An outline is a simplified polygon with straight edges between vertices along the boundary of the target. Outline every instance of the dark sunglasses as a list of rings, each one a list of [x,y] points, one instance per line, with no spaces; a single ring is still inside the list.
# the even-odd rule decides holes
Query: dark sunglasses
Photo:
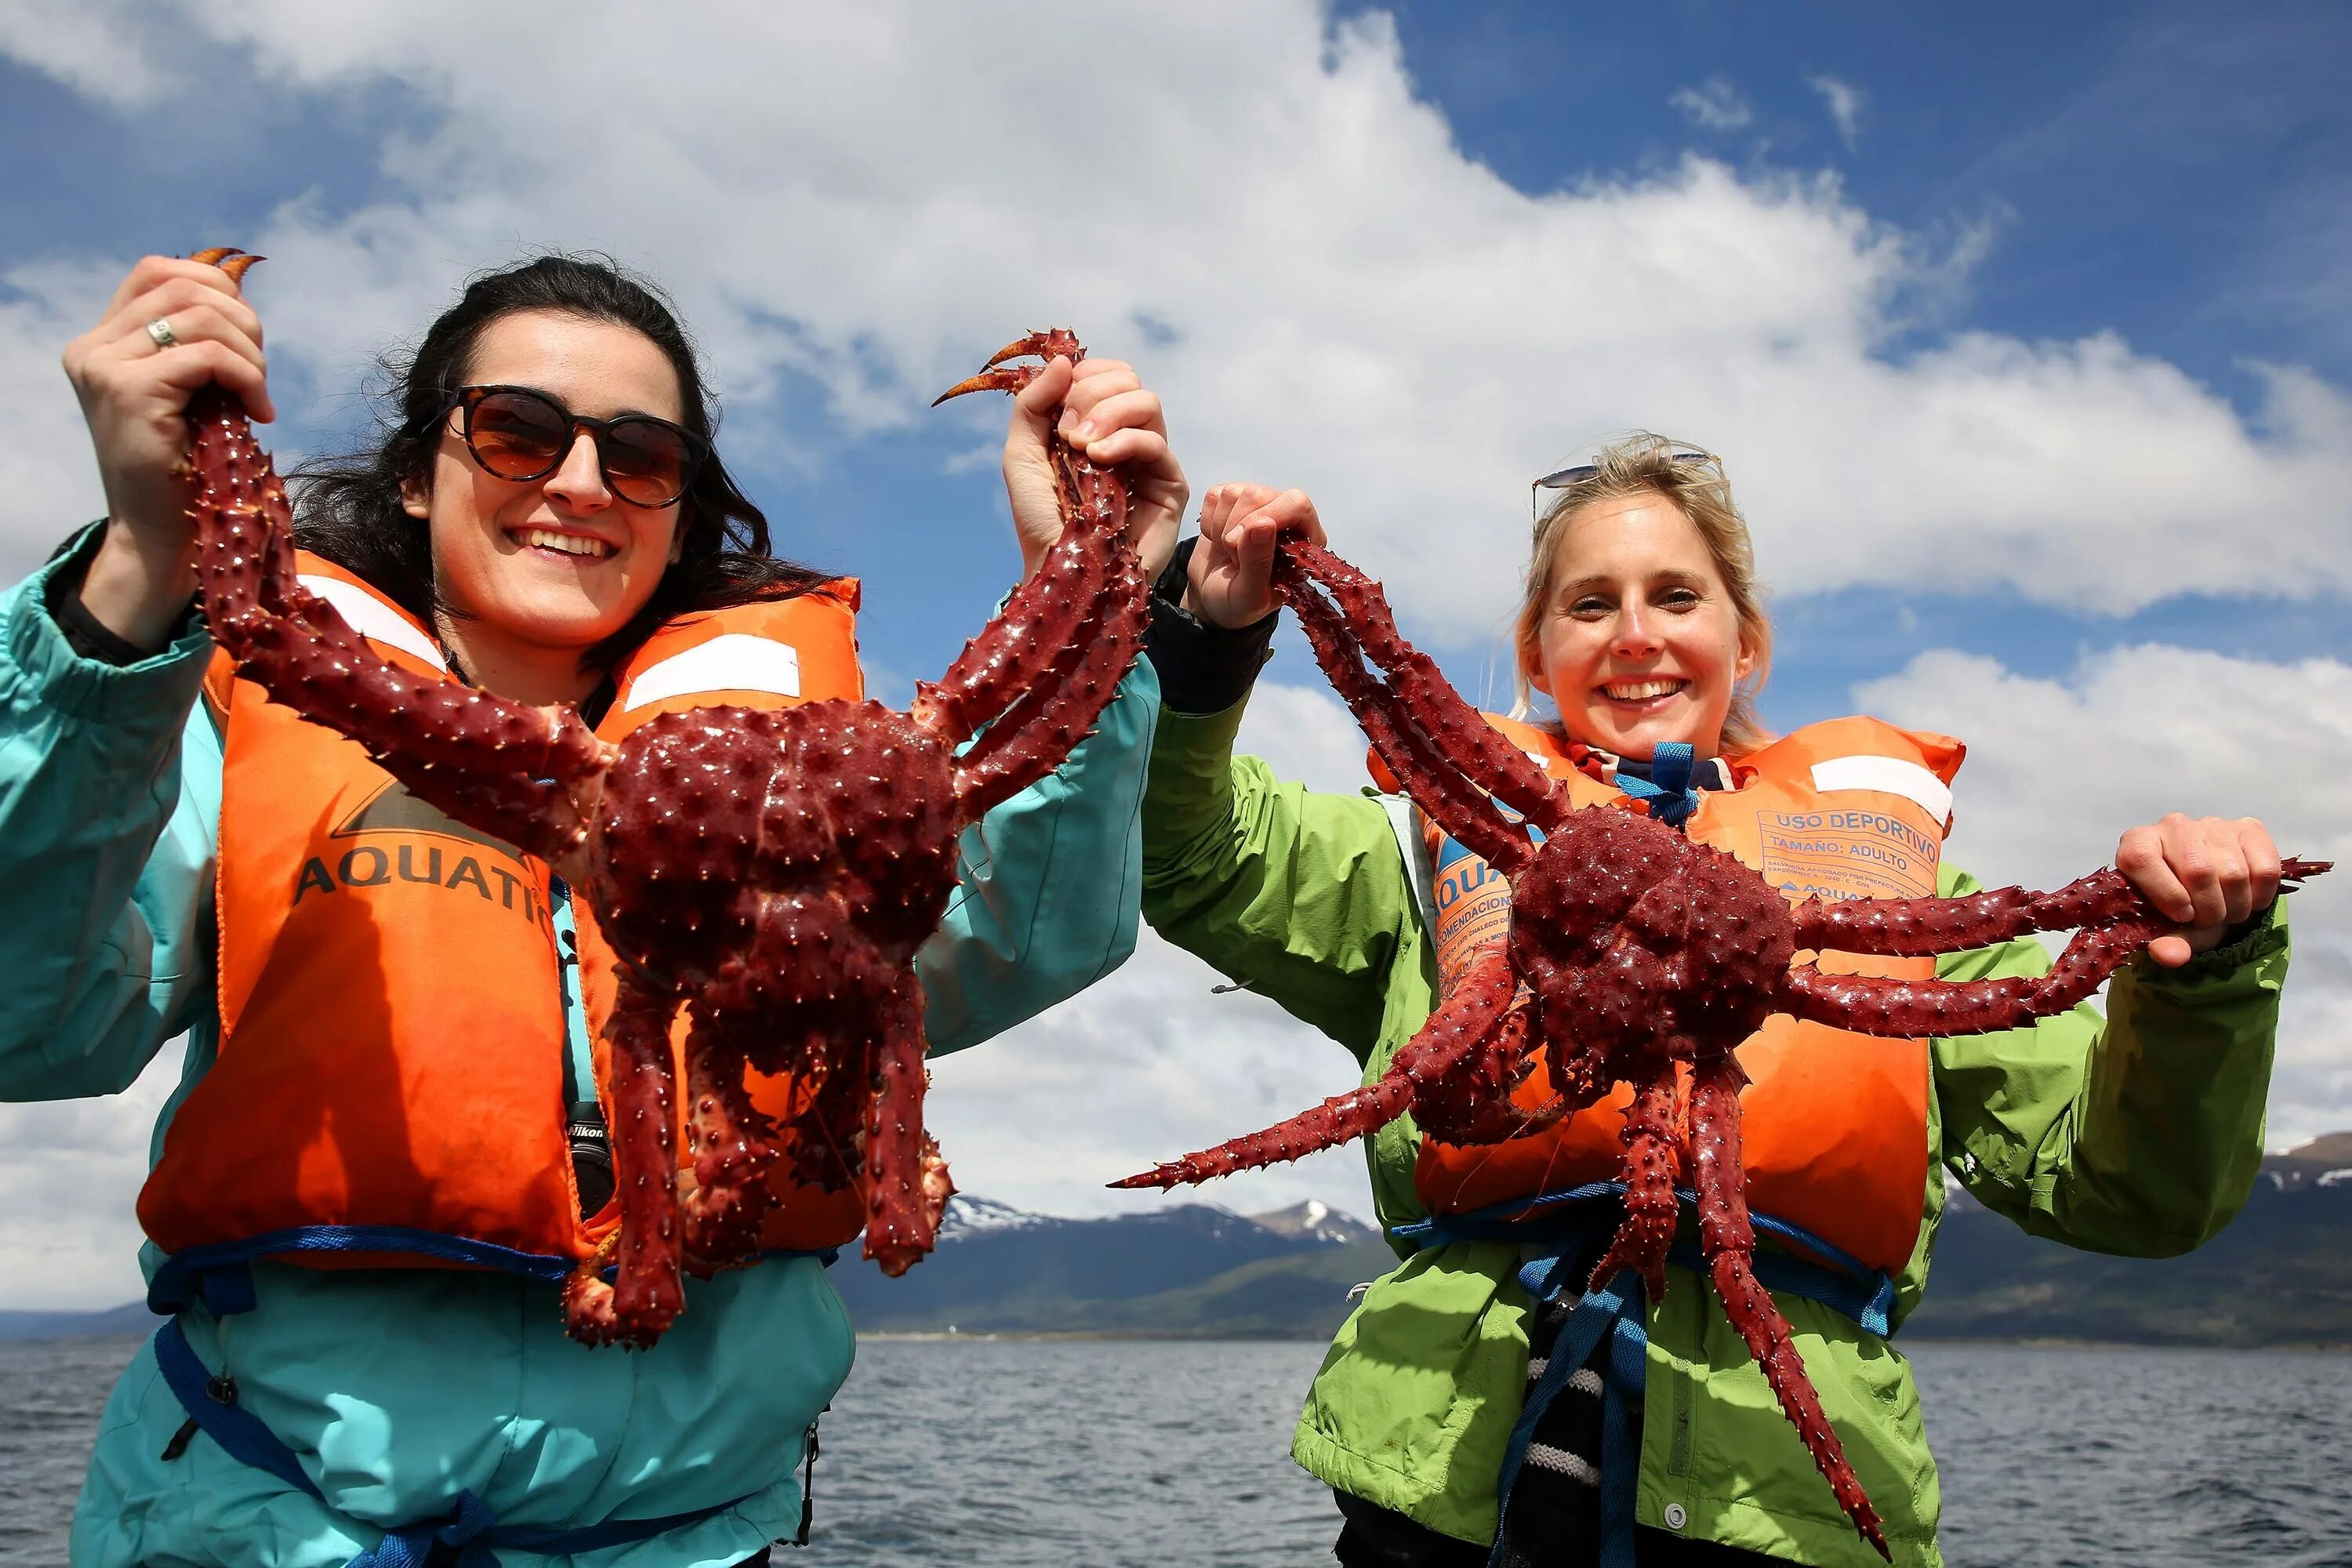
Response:
[[[1542,520],[1541,492],[1545,490],[1564,490],[1597,475],[1600,471],[1598,464],[1584,463],[1556,470],[1534,480],[1531,487],[1531,518],[1539,524]],[[1669,459],[1675,464],[1694,463],[1711,467],[1720,476],[1720,459],[1710,454],[1689,450],[1675,450]]]
[[[431,416],[414,427],[420,434],[457,410],[463,441],[479,467],[495,477],[510,481],[534,481],[554,473],[567,457],[579,432],[585,429],[593,440],[604,481],[614,495],[634,505],[657,509],[674,505],[686,492],[709,453],[709,443],[683,426],[651,416],[632,414],[602,420],[576,415],[550,395],[531,388],[508,385],[474,385],[459,389]]]

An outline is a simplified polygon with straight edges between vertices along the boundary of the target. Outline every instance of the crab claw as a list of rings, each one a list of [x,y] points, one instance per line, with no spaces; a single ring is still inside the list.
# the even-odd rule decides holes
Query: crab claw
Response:
[[[1037,375],[1054,358],[1064,357],[1075,363],[1086,357],[1086,350],[1068,329],[1050,329],[1033,332],[1003,347],[989,358],[982,372],[957,384],[934,400],[934,407],[952,398],[975,391],[1017,392]],[[1006,361],[1031,355],[1036,355],[1045,363],[1006,367]]]
[[[189,259],[201,263],[217,266],[234,280],[240,282],[244,273],[252,266],[267,258],[233,247],[212,247],[191,253]]]

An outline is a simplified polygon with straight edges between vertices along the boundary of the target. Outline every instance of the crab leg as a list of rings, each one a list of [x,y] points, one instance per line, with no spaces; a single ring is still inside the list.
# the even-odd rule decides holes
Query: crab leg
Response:
[[[1302,1157],[1373,1132],[1410,1109],[1423,1086],[1455,1069],[1487,1037],[1511,998],[1516,983],[1504,951],[1498,947],[1471,968],[1454,993],[1443,1003],[1415,1037],[1398,1050],[1385,1073],[1373,1083],[1335,1097],[1276,1126],[1109,1184],[1113,1188],[1173,1187]]]
[[[1650,1078],[1640,1086],[1627,1112],[1621,1136],[1625,1148],[1626,1216],[1591,1279],[1591,1289],[1602,1289],[1621,1269],[1631,1268],[1642,1279],[1653,1307],[1663,1300],[1665,1288],[1664,1267],[1680,1205],[1675,1191],[1682,1142],[1675,1122],[1675,1076],[1672,1060],[1656,1059]]]
[[[1066,524],[1063,534],[1036,572],[1015,589],[1001,613],[970,641],[939,682],[919,684],[913,711],[918,720],[955,743],[994,719],[1051,668],[1060,653],[1078,640],[1089,608],[1098,601],[1126,526],[1126,491],[1118,480],[1071,451],[1056,433],[1048,438],[1058,502]],[[1002,349],[987,362],[991,368],[1024,355],[1084,359],[1085,350],[1069,331],[1056,330],[1030,335]],[[937,403],[977,390],[1018,391],[1042,372],[1040,364],[992,368],[951,387]]]
[[[1148,612],[1147,588],[1139,562],[1122,546],[1097,605],[1108,606],[1100,620],[1082,624],[1066,651],[960,760],[955,775],[960,807],[966,820],[972,820],[1054,770],[1092,730],[1139,652]]]
[[[935,1141],[923,1130],[922,1105],[927,1081],[919,988],[910,974],[901,981],[885,1015],[885,1033],[878,1055],[877,1086],[866,1116],[866,1165],[870,1177],[864,1256],[877,1262],[886,1275],[898,1277],[932,1249],[945,1205],[956,1189]]]
[[[2053,892],[2039,893],[2011,886],[1960,898],[1895,900],[1806,900],[1792,908],[1797,948],[1902,956],[1928,956],[1988,945],[2038,931],[2064,931],[2146,918],[2155,911],[2123,872],[2109,867],[2084,877]],[[2287,858],[2282,865],[2282,889],[2329,871],[2333,863]]]
[[[1792,1330],[1752,1271],[1754,1236],[1746,1205],[1739,1150],[1739,1091],[1748,1079],[1734,1056],[1727,1053],[1695,1066],[1691,1113],[1693,1176],[1698,1202],[1701,1245],[1729,1321],[1741,1335],[1784,1412],[1829,1483],[1841,1508],[1881,1555],[1892,1561],[1883,1529],[1821,1405],[1792,1341]]]
[[[688,1255],[699,1258],[740,1258],[756,1251],[763,1221],[776,1203],[764,1177],[778,1155],[775,1129],[751,1103],[743,1083],[745,1053],[727,1041],[718,1025],[698,1006],[686,1049],[689,1105],[688,1152],[694,1158],[694,1185],[682,1201]]]
[[[1405,712],[1441,753],[1472,777],[1486,781],[1493,795],[1548,831],[1566,806],[1549,776],[1519,748],[1501,735],[1455,691],[1431,658],[1401,636],[1380,584],[1327,550],[1295,538],[1280,542],[1280,560],[1300,576],[1321,586],[1339,606],[1353,637],[1370,662],[1386,675]]]
[[[1824,973],[1813,963],[1793,967],[1782,984],[1776,1009],[1836,1027],[1883,1037],[1948,1037],[2012,1029],[2064,1011],[2092,994],[2109,975],[2152,940],[2179,928],[2161,916],[2082,931],[2073,939],[2048,973],[2040,977],[1949,982]]]
[[[219,388],[206,388],[190,402],[198,579],[206,618],[215,640],[271,698],[352,738],[418,795],[461,819],[549,860],[562,858],[584,839],[587,811],[612,752],[568,708],[533,708],[452,682],[410,675],[378,656],[330,605],[299,585],[294,566],[291,518],[282,486],[236,401]]]
[[[1534,846],[1524,828],[1501,819],[1476,784],[1406,716],[1397,711],[1396,693],[1364,668],[1350,628],[1336,607],[1303,585],[1283,554],[1276,552],[1275,577],[1276,588],[1294,612],[1319,666],[1359,721],[1371,744],[1416,802],[1443,829],[1508,877],[1523,869],[1534,858]]]
[[[616,1245],[609,1243],[574,1273],[565,1288],[565,1308],[572,1335],[592,1345],[617,1342],[646,1348],[656,1342],[684,1306],[669,1028],[677,999],[623,964],[615,1001],[605,1031],[611,1052],[607,1073],[613,1152],[621,1218]],[[597,1275],[604,1262],[618,1260],[617,1279],[608,1286]]]
[[[1538,1110],[1525,1110],[1511,1100],[1511,1092],[1533,1066],[1527,1048],[1530,1013],[1528,1007],[1508,1007],[1487,1031],[1478,1046],[1451,1071],[1429,1079],[1416,1090],[1412,1109],[1417,1123],[1430,1137],[1454,1144],[1497,1143],[1556,1123],[1570,1109],[1566,1097],[1557,1096]]]

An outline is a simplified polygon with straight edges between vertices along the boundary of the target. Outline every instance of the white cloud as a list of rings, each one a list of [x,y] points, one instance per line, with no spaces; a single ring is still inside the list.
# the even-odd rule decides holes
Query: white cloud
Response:
[[[1753,118],[1752,109],[1727,79],[1717,74],[1696,87],[1685,86],[1671,95],[1668,101],[1698,127],[1718,131],[1738,129],[1749,123]]]
[[[76,526],[104,514],[106,506],[83,423],[59,360],[67,342],[85,330],[112,287],[93,274],[77,278],[69,269],[15,268],[0,278],[16,297],[0,299],[0,426],[16,433],[7,493],[0,500],[0,572],[10,582],[38,563]]]
[[[1857,147],[1860,117],[1866,100],[1863,89],[1832,76],[1822,74],[1809,78],[1809,85],[1821,96],[1849,153]]]
[[[960,1184],[967,1190],[1054,1213],[1129,1213],[1168,1201],[1209,1201],[1242,1213],[1262,1213],[1315,1197],[1369,1220],[1373,1213],[1360,1145],[1351,1145],[1294,1163],[1228,1178],[1165,1201],[1157,1194],[1104,1191],[1104,1183],[1265,1127],[1356,1085],[1360,1072],[1346,1050],[1255,994],[1216,991],[1223,977],[1146,929],[1134,959],[1107,981],[997,1040],[940,1062],[929,1111]],[[1345,709],[1328,691],[1263,680],[1252,694],[1236,750],[1264,757],[1278,777],[1351,795],[1366,783],[1364,739]]]
[[[1107,1191],[1108,1182],[1265,1127],[1360,1083],[1360,1070],[1345,1049],[1252,993],[1214,991],[1223,977],[1145,929],[1136,956],[1109,979],[998,1039],[939,1061],[926,1112],[961,1189],[1047,1213],[1134,1214],[1174,1202],[1210,1202],[1240,1213],[1261,1213],[1315,1198],[1369,1220],[1373,1209],[1360,1143],[1175,1193]]]
[[[1899,674],[1856,688],[1857,710],[1966,738],[1972,752],[1958,784],[1952,859],[1989,883],[2053,887],[2112,860],[2121,831],[2176,810],[2193,816],[2259,816],[2286,853],[2340,863],[2337,872],[2312,883],[2293,900],[2294,963],[2285,993],[2268,1135],[2274,1148],[2352,1126],[2352,816],[2346,814],[2342,781],[2352,776],[2352,665],[2325,658],[2282,665],[2154,644],[2091,657],[2065,681],[2019,676],[1992,660],[1945,651],[1922,654]]]
[[[1595,433],[1643,424],[1701,440],[1727,457],[1776,586],[1785,592],[1931,579],[1960,591],[2005,584],[2044,603],[2123,612],[2178,592],[2342,593],[2352,586],[2352,447],[2345,391],[2295,369],[2253,367],[2259,417],[2088,322],[2071,341],[1960,333],[1895,361],[1876,352],[1929,300],[1959,300],[1969,245],[1948,255],[1872,219],[1831,175],[1735,171],[1707,158],[1529,195],[1462,155],[1442,114],[1415,98],[1392,26],[1378,13],[1332,24],[1307,0],[1140,11],[1045,7],[1024,30],[990,15],[680,8],[621,41],[559,5],[373,7],[259,1],[179,16],[281,100],[399,83],[415,121],[383,144],[380,200],[353,211],[305,194],[238,238],[273,257],[255,283],[279,364],[341,390],[381,341],[412,334],[467,270],[539,246],[602,246],[650,267],[681,296],[738,410],[730,440],[792,447],[817,465],[838,434],[911,425],[931,392],[1024,322],[1063,320],[1140,363],[1167,397],[1182,454],[1202,482],[1251,476],[1310,487],[1345,551],[1394,583],[1401,608],[1424,635],[1479,636],[1508,605],[1528,477]],[[757,400],[784,379],[820,387],[833,427],[785,429]],[[57,525],[13,499],[0,517],[17,555]],[[18,30],[0,48],[67,72]],[[1012,100],[978,82],[1052,82]],[[692,92],[646,93],[646,80],[693,81]]]
[[[144,1292],[136,1258],[142,1238],[134,1214],[135,1200],[146,1176],[151,1136],[157,1115],[181,1077],[183,1045],[176,1040],[166,1045],[143,1075],[122,1095],[0,1107],[0,1254],[8,1259],[0,1308],[64,1310],[118,1305]]]
[[[180,83],[156,58],[142,24],[152,18],[151,9],[125,0],[0,0],[0,49],[92,97],[120,108],[142,107],[156,100]]]
[[[1957,298],[1966,267],[1872,218],[1831,175],[1738,171],[1707,158],[1529,195],[1462,155],[1442,114],[1415,99],[1392,27],[1377,13],[1334,25],[1308,0],[1141,9],[1034,5],[1017,30],[989,11],[679,6],[625,34],[565,5],[247,4],[98,12],[21,1],[0,13],[0,49],[108,102],[219,111],[219,80],[177,83],[151,65],[168,29],[194,29],[245,63],[236,89],[298,100],[397,85],[415,118],[385,142],[370,205],[294,193],[250,233],[187,235],[185,244],[239,240],[274,258],[253,279],[281,384],[345,396],[381,342],[414,334],[470,270],[542,246],[603,247],[655,270],[682,300],[735,407],[728,436],[822,466],[835,437],[913,425],[929,395],[1023,325],[1066,321],[1150,374],[1197,481],[1255,477],[1312,489],[1342,551],[1383,576],[1417,635],[1487,637],[1511,606],[1529,477],[1594,434],[1641,423],[1706,442],[1728,458],[1773,583],[1784,595],[1868,582],[2013,589],[2044,604],[2126,611],[2179,592],[2352,592],[2352,400],[2296,366],[2252,366],[2258,416],[2087,321],[2067,341],[1960,332],[1896,360],[1879,353],[1923,293]],[[2303,699],[2343,705],[2340,667],[2238,665],[2178,650],[2137,650],[2053,684],[1939,654],[1863,694],[1866,707],[1969,732],[1979,747],[1963,794],[1962,858],[1985,874],[2052,881],[2095,865],[2122,825],[2192,798],[2273,816],[2296,848],[2352,855],[2316,791],[2352,773],[2338,731],[2315,731]],[[1354,1081],[1346,1054],[1251,995],[1211,996],[1207,971],[1151,941],[1120,975],[1011,1037],[942,1065],[937,1117],[967,1186],[1045,1208],[1105,1205],[1099,1181],[1280,1117]],[[10,273],[0,306],[0,411],[24,437],[0,511],[0,567],[20,571],[98,506],[95,476],[56,357],[132,257],[92,240],[77,264]],[[0,1179],[16,1215],[9,1255],[60,1282],[131,1254],[127,1218],[153,1109],[142,1089],[101,1106],[0,1111],[0,1149],[71,1138],[76,1174],[25,1153]],[[2273,1135],[2352,1124],[2350,871],[2305,896]],[[1268,687],[1249,737],[1323,787],[1356,787],[1361,742],[1319,692]],[[1317,1196],[1364,1212],[1361,1160],[1349,1150],[1208,1194],[1242,1210]],[[822,387],[829,426],[782,428],[759,399],[787,379]],[[2294,769],[2261,771],[2284,735],[2302,750]],[[939,437],[961,452],[993,410]]]

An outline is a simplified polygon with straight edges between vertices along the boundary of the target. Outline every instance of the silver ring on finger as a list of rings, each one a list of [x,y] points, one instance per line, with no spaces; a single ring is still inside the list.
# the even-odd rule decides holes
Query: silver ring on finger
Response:
[[[180,342],[167,318],[157,318],[145,324],[144,331],[160,350],[167,350],[177,345]]]

